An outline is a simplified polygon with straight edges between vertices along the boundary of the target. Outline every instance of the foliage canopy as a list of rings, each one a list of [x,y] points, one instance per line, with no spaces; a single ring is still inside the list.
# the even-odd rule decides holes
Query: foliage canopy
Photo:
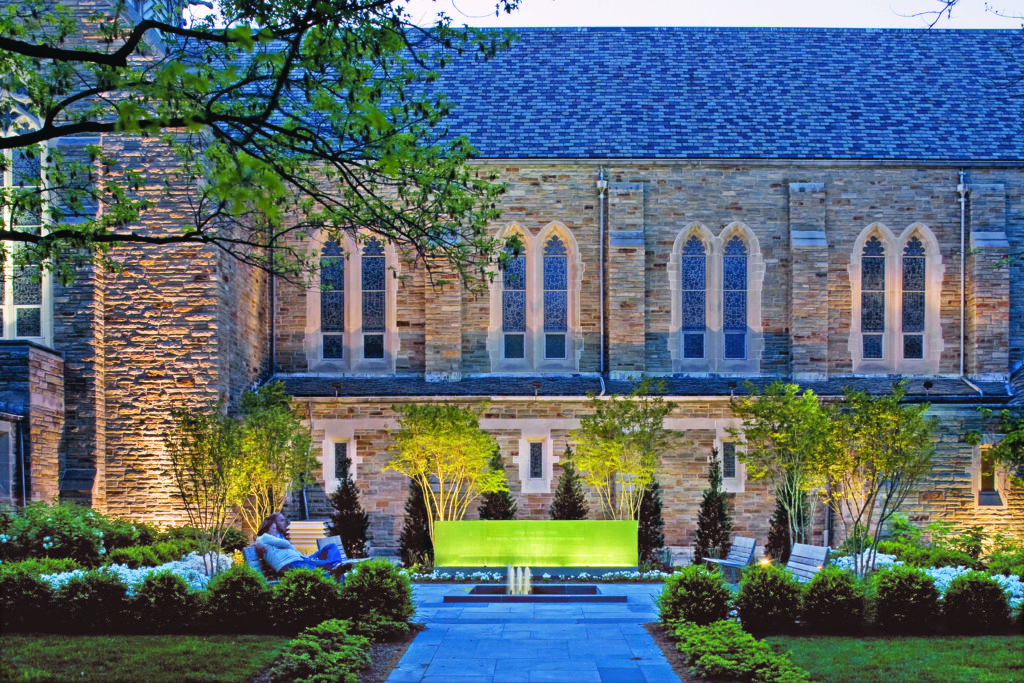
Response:
[[[4,215],[40,214],[43,229],[19,229],[17,219],[0,226],[0,241],[15,242],[15,260],[55,268],[65,281],[73,277],[74,266],[88,260],[117,268],[114,245],[183,243],[214,246],[243,261],[298,280],[317,267],[319,255],[302,238],[323,228],[332,240],[365,228],[427,267],[446,262],[469,282],[476,282],[504,252],[486,230],[502,188],[466,165],[474,150],[467,139],[451,135],[443,123],[450,106],[429,84],[455,59],[488,59],[511,40],[510,36],[454,26],[443,14],[433,27],[417,27],[399,0],[222,0],[211,15],[182,22],[182,12],[191,0],[120,1],[91,15],[47,0],[22,0],[0,12],[0,152],[4,169],[13,161],[19,178],[0,195]],[[140,229],[139,220],[160,198],[145,175],[102,143],[108,133],[173,160],[174,175],[155,182],[184,200],[189,215],[165,231]],[[520,0],[496,0],[497,11],[513,12]]]
[[[627,396],[591,397],[593,413],[582,418],[579,429],[573,431],[571,437],[577,446],[573,461],[583,481],[597,491],[606,519],[637,520],[645,488],[652,482],[660,455],[678,442],[677,433],[664,427],[664,419],[676,405],[651,392],[655,386],[650,378],[643,378]]]
[[[410,404],[399,408],[399,429],[393,436],[396,442],[392,449],[393,455],[385,470],[394,470],[412,479],[421,489],[426,506],[430,538],[433,543],[434,521],[454,521],[462,519],[470,503],[481,494],[508,489],[503,469],[492,469],[490,462],[497,445],[493,438],[479,427],[479,414],[471,409],[447,404]]]

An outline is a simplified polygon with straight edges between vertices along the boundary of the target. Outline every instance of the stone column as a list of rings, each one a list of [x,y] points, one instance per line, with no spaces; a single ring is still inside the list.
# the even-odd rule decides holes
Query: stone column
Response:
[[[965,373],[974,379],[1004,381],[1008,378],[1009,364],[1010,265],[1002,261],[1011,253],[1006,231],[1006,192],[1003,184],[971,184],[968,202],[970,230],[966,265],[965,358]]]
[[[609,189],[608,223],[609,227],[609,243],[607,269],[607,307],[608,369],[612,379],[636,378],[645,371],[645,307],[646,297],[644,219],[644,187],[642,183],[611,183]]]
[[[789,183],[789,221],[791,256],[790,328],[791,348],[791,373],[794,380],[813,380],[826,379],[828,375],[828,247],[825,229],[825,213],[826,193],[824,183]]]
[[[425,300],[425,378],[427,382],[458,381],[462,376],[461,338],[462,326],[462,286],[456,274],[450,268],[440,267],[435,273],[435,284],[427,282]],[[438,280],[445,281],[443,285]]]

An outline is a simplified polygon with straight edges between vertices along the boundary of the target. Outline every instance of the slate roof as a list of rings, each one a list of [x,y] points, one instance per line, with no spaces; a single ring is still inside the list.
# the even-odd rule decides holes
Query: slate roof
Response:
[[[1003,77],[1024,74],[1024,32],[1013,30],[944,30],[684,28],[523,28],[512,48],[486,64],[463,58],[442,71],[436,86],[448,96],[454,110],[447,122],[453,132],[467,135],[482,158],[687,158],[947,160],[1021,161],[1024,157],[1024,99],[1003,87]]]
[[[590,393],[598,394],[602,391],[600,379],[590,376],[561,376],[474,377],[452,382],[429,382],[417,377],[385,378],[355,378],[281,375],[274,378],[284,382],[287,393],[296,397],[434,397],[443,398],[532,396],[547,397],[584,397]],[[985,382],[975,383],[984,392],[982,397],[971,387],[958,379],[938,379],[930,379],[932,386],[925,390],[923,379],[910,380],[907,386],[908,396],[915,400],[928,400],[934,403],[954,403],[1005,402],[1009,398],[1006,385],[1000,382]],[[709,397],[747,394],[743,379],[666,377],[665,390],[669,396],[702,396]],[[839,396],[847,388],[879,394],[889,392],[895,380],[883,378],[837,378],[824,381],[796,382],[803,388],[809,388],[823,396]],[[634,384],[626,381],[605,381],[605,394],[628,394]],[[751,381],[761,389],[773,382],[773,378],[758,378]]]

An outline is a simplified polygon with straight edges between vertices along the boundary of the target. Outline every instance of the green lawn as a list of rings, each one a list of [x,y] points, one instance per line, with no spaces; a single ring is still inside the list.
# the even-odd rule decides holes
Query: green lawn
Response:
[[[824,683],[1024,683],[1024,636],[855,638],[835,637],[775,637],[765,639],[777,651],[791,651],[794,664],[808,671],[812,679]]]
[[[261,671],[283,650],[289,638],[259,635],[149,636],[71,636],[20,634],[0,636],[0,681],[72,683],[77,681],[91,683],[244,683]]]

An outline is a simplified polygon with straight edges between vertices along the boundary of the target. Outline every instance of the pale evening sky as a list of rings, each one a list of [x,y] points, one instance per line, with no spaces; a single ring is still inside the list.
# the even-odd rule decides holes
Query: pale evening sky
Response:
[[[510,15],[494,16],[495,0],[409,0],[409,13],[419,24],[429,24],[439,10],[453,17],[453,23],[475,26],[524,27],[551,26],[721,26],[911,28],[923,28],[936,18],[934,13],[944,5],[937,0],[521,0],[521,9]],[[961,0],[949,18],[944,14],[936,27],[961,29],[982,28],[1020,29],[1024,13],[1024,0]]]

